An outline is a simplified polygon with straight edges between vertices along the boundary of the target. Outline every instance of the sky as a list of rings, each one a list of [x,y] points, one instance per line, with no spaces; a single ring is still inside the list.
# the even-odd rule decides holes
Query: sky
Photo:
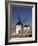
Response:
[[[11,6],[10,11],[12,12],[10,13],[10,24],[12,28],[15,27],[16,24],[19,21],[18,16],[20,16],[21,19],[21,21],[23,24],[29,24],[31,26],[32,25],[32,7],[29,6],[27,7],[26,6],[22,6],[22,7],[20,6],[18,7],[18,6]],[[25,20],[25,21],[24,20]],[[23,22],[24,21],[24,22]]]

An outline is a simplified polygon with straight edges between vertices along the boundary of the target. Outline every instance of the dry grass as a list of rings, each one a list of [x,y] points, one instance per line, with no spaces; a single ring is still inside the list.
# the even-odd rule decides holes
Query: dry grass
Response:
[[[28,30],[25,32],[18,34],[16,34],[15,28],[12,28],[11,33],[11,39],[12,37],[15,38],[23,38],[28,37],[32,37],[32,31],[31,28],[28,32]]]

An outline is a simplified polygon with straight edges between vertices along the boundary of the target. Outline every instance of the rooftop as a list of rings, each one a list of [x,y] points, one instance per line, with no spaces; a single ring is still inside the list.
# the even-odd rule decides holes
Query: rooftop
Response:
[[[25,25],[24,27],[29,27],[29,25]]]
[[[17,22],[16,26],[17,25],[23,25],[21,21]]]

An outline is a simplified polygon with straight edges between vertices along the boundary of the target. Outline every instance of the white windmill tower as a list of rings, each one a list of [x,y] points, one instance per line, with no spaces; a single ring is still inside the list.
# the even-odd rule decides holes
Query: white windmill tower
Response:
[[[22,29],[23,25],[24,24],[22,24],[20,16],[18,14],[18,22],[16,24],[16,34],[22,33],[23,27]]]

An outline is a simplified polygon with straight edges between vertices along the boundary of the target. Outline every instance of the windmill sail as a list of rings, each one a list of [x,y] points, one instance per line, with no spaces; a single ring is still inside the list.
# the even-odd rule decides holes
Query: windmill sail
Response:
[[[28,17],[24,19],[23,22],[23,23],[27,22],[29,18]]]
[[[28,20],[28,19],[27,18],[22,21],[25,22]]]
[[[18,13],[18,20],[21,21],[20,15]]]

